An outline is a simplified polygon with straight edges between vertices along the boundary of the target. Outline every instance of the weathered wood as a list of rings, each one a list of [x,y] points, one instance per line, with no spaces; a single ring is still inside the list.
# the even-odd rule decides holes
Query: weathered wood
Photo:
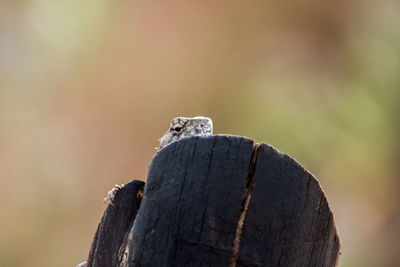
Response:
[[[156,155],[151,164],[145,190],[145,197],[130,235],[128,244],[126,263],[120,266],[195,266],[200,265],[227,266],[230,262],[232,254],[232,246],[242,205],[242,198],[246,183],[246,178],[253,148],[253,142],[248,139],[236,137],[216,136],[206,138],[194,137],[173,143],[165,148]]]
[[[240,137],[222,135],[218,136],[185,138],[166,146],[152,160],[140,208],[135,219],[139,201],[133,206],[118,209],[132,209],[128,224],[128,218],[119,218],[117,214],[110,216],[108,208],[99,226],[100,238],[97,233],[90,254],[96,255],[97,265],[92,261],[90,266],[262,266],[336,266],[340,247],[332,213],[317,180],[299,164],[288,156],[265,144],[254,145],[252,140]],[[121,198],[130,198],[132,202],[136,196],[122,194],[121,190],[116,196],[116,207]],[[118,240],[111,244],[107,240],[112,238],[112,234],[118,234]],[[113,218],[111,223],[107,223],[106,217]],[[123,214],[128,212],[119,210]]]
[[[124,244],[130,229],[132,226],[139,208],[142,197],[143,188],[145,183],[143,181],[133,180],[127,184],[120,190],[119,190],[114,199],[114,205],[108,205],[108,206],[98,226],[89,254],[87,265],[88,267],[109,266],[117,266],[119,262],[119,252],[124,249]]]
[[[253,187],[250,196],[250,202],[246,213],[240,240],[239,259],[238,266],[335,266],[339,256],[339,241],[333,219],[333,215],[329,208],[326,198],[317,180],[292,158],[279,152],[271,146],[264,144],[258,148],[255,170],[252,176]]]

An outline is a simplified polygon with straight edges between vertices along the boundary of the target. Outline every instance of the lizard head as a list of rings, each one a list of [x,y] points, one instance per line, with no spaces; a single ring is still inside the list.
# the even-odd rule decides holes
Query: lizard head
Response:
[[[169,129],[160,140],[160,147],[157,149],[159,150],[168,144],[185,137],[196,136],[205,136],[212,135],[213,131],[212,119],[205,117],[199,116],[191,118],[183,117],[176,117],[171,121]]]

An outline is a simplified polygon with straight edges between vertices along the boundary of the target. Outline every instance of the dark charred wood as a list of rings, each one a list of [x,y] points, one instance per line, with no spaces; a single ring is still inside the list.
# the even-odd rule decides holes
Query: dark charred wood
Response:
[[[242,198],[254,143],[248,139],[236,137],[215,136],[206,138],[194,137],[175,142],[165,148],[156,155],[151,164],[142,204],[127,244],[128,248],[126,262],[123,266],[197,266],[201,265],[226,266],[230,264],[232,253],[232,247],[242,206]]]
[[[108,206],[99,224],[91,246],[87,263],[87,267],[106,266],[117,266],[119,259],[119,252],[124,250],[124,243],[136,217],[142,198],[142,194],[145,183],[142,181],[134,180],[123,186],[114,197],[114,205],[108,205]]]
[[[279,152],[271,146],[264,144],[258,148],[256,165],[253,177],[253,187],[251,191],[251,199],[246,213],[240,240],[239,259],[238,266],[335,266],[337,262],[339,253],[339,241],[333,219],[333,215],[329,207],[325,196],[317,180],[292,158]]]
[[[325,196],[317,180],[299,164],[295,160],[266,144],[254,145],[252,140],[242,137],[222,135],[218,136],[184,138],[165,147],[154,157],[150,166],[142,203],[136,196],[143,183],[134,185],[130,192],[125,191],[126,186],[116,195],[115,206],[107,208],[93,242],[89,259],[90,266],[253,266],[336,266],[338,259],[340,245],[332,214]],[[120,205],[126,201],[131,205]],[[117,206],[119,211],[113,211]]]

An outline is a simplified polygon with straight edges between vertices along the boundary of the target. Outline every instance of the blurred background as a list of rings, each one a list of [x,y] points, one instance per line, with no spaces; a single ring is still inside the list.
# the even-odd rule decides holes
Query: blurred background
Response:
[[[400,195],[399,168],[400,146],[398,142],[400,103],[400,3],[396,1],[267,1],[235,2],[116,1],[102,0],[90,1],[2,0],[0,7],[0,266],[72,266],[86,259],[93,236],[106,205],[101,200],[115,183],[123,183],[135,178],[144,180],[159,137],[163,135],[173,117],[203,115],[213,118],[215,132],[246,136],[272,145],[295,158],[319,179],[332,208],[342,245],[339,266],[400,266]]]

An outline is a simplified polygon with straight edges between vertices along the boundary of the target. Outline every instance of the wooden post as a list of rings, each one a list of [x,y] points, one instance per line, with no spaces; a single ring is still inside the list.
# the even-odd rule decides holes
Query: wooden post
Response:
[[[107,208],[94,239],[87,266],[286,266],[333,266],[337,265],[340,246],[331,210],[317,180],[299,164],[295,160],[266,144],[254,144],[252,140],[241,137],[221,135],[219,136],[185,138],[169,145],[160,151],[153,159],[150,167],[142,202],[137,196],[141,185],[134,181],[135,186],[125,187],[116,194],[115,205]]]
[[[143,189],[145,183],[142,181],[133,180],[122,188],[116,195],[114,199],[114,205],[109,205],[106,210],[99,224],[93,241],[91,246],[87,263],[87,266],[117,266],[119,263],[119,252],[124,250],[124,243],[131,228],[135,220],[141,202]]]

